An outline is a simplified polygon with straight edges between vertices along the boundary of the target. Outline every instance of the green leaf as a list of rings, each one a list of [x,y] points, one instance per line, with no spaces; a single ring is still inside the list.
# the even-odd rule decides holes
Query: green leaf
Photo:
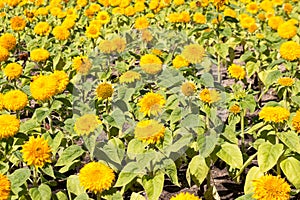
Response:
[[[55,155],[56,153],[57,152],[62,140],[63,140],[64,136],[65,136],[62,131],[59,131],[51,142],[48,142],[50,147],[51,147],[52,154]]]
[[[66,194],[64,192],[60,191],[57,193],[56,192],[56,196],[58,200],[68,200],[68,198]]]
[[[40,124],[36,121],[37,120],[32,119],[28,120],[23,123],[21,123],[19,132],[25,133],[29,131],[36,129],[34,128],[39,128],[40,126]]]
[[[269,142],[264,142],[266,143],[262,143],[258,148],[258,157],[257,155],[258,163],[259,167],[262,172],[265,172],[271,169],[277,162],[279,158],[283,152],[283,145],[281,144],[276,144],[274,145]]]
[[[60,156],[55,166],[63,166],[73,162],[76,158],[80,157],[85,151],[79,146],[75,145],[72,145],[65,149],[61,155]]]
[[[147,199],[143,196],[137,193],[133,192],[131,195],[130,200],[145,200]]]
[[[254,62],[250,61],[246,63],[246,67],[247,77],[251,77],[255,72],[259,72],[260,67],[260,63],[256,62]]]
[[[246,194],[242,196],[237,198],[236,200],[257,200],[253,198],[252,199],[253,194],[254,193],[250,194]]]
[[[90,154],[90,157],[93,157],[95,148],[96,146],[96,142],[97,136],[93,134],[87,136],[86,135],[81,138],[83,138],[85,147],[86,147]]]
[[[83,193],[85,193],[85,191],[84,187],[80,185],[79,177],[76,175],[72,175],[67,178],[67,189],[69,194],[69,198],[71,196],[70,193],[72,193],[78,196],[79,195]]]
[[[229,47],[227,44],[223,43],[216,43],[214,47],[216,52],[224,59],[226,59],[227,55],[228,55],[228,51]]]
[[[42,200],[42,197],[38,189],[39,188],[33,188],[29,189],[29,196],[32,198],[30,199],[37,200]]]
[[[1,174],[5,174],[9,169],[9,164],[6,162],[4,162],[0,161],[0,172]]]
[[[15,170],[12,174],[8,175],[8,177],[11,183],[11,187],[14,188],[21,186],[28,180],[31,174],[30,170],[27,168],[23,168]]]
[[[200,83],[207,87],[214,87],[214,80],[213,76],[209,73],[205,73],[203,74],[202,74],[200,79]]]
[[[201,126],[201,122],[202,122],[199,117],[199,115],[194,114],[190,114],[188,115],[184,118],[180,124],[181,127],[188,128],[192,128],[199,127]]]
[[[234,168],[236,168],[240,169],[243,165],[243,159],[242,154],[238,145],[232,144],[225,142],[222,146],[221,144],[221,149],[218,151],[216,155],[221,159],[224,161],[229,165]]]
[[[89,196],[87,195],[89,194],[83,193],[79,195],[73,200],[90,200]]]
[[[199,155],[196,156],[195,155],[189,164],[188,167],[186,174],[186,177],[189,184],[191,187],[191,174],[196,180],[198,185],[201,185],[202,183],[206,177],[208,172],[209,172],[209,168],[206,163],[205,158]]]
[[[163,173],[159,173],[152,177],[151,177],[147,175],[143,176],[142,181],[143,188],[144,188],[146,193],[149,200],[158,200],[160,195],[161,194],[163,190],[164,180],[164,175]]]
[[[50,200],[52,195],[51,190],[51,188],[47,185],[43,183],[39,186],[38,190],[41,195],[42,199],[43,200]]]
[[[120,173],[114,187],[120,187],[125,186],[129,183],[136,177],[139,175],[144,174],[143,169],[139,168],[142,167],[137,163],[135,162],[131,162],[126,165],[125,166]]]
[[[259,178],[264,175],[264,173],[260,171],[261,170],[257,167],[255,166],[253,167],[248,171],[245,182],[244,189],[244,193],[246,194],[250,194],[254,192],[253,189],[254,188],[252,182],[255,179]]]
[[[300,174],[300,161],[293,157],[288,157],[280,163],[280,166],[283,172],[289,181],[298,189],[300,189],[300,178],[299,180]]]
[[[199,155],[200,155],[205,158],[209,156],[213,151],[218,142],[218,141],[215,135],[211,134],[213,135],[204,136],[206,135],[202,134],[198,136],[197,142],[199,150]]]
[[[128,144],[127,153],[128,157],[133,160],[134,159],[135,159],[138,154],[142,154],[146,151],[145,148],[147,145],[147,143],[145,143],[137,139],[132,139]]]
[[[278,133],[278,136],[281,141],[289,148],[293,151],[299,153],[300,153],[300,141],[298,135],[298,134],[293,131],[289,131],[287,132],[282,132]]]
[[[53,167],[49,164],[48,164],[42,168],[40,168],[40,170],[49,176],[53,177],[55,179],[56,178],[54,174]]]
[[[45,118],[51,114],[52,110],[48,108],[42,107],[41,108],[37,108],[34,113],[32,118],[37,119],[37,120],[40,124]]]
[[[173,153],[177,154],[175,155],[177,156],[182,155],[186,150],[188,145],[191,142],[192,138],[192,134],[184,133],[183,134],[176,142],[175,142],[171,145],[166,147],[164,150],[164,151],[167,156],[173,158],[171,159],[175,159],[177,158],[171,155]]]
[[[181,120],[182,118],[182,108],[178,107],[174,109],[171,114],[170,119],[170,123],[173,124]]]

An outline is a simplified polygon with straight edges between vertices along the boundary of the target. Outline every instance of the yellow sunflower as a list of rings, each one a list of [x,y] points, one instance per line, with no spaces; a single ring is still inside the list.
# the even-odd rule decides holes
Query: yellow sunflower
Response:
[[[194,64],[201,63],[205,55],[205,51],[203,47],[198,44],[191,44],[186,46],[185,46],[183,50],[182,55],[187,61]]]
[[[3,200],[7,200],[9,198],[10,194],[10,190],[11,184],[7,176],[4,175],[0,173],[0,199]]]
[[[99,47],[99,50],[103,53],[107,53],[107,54],[111,53],[116,50],[117,46],[115,44],[112,40],[101,40],[98,47]]]
[[[110,21],[110,16],[107,11],[102,11],[98,12],[98,13],[96,17],[96,19],[100,21],[102,25],[103,24],[108,24]]]
[[[50,55],[49,51],[46,50],[42,48],[37,48],[39,49],[35,49],[30,52],[30,56],[31,60],[35,61],[36,62],[42,62],[47,60],[50,56]]]
[[[69,30],[66,27],[62,26],[56,26],[52,31],[52,33],[55,37],[56,39],[61,40],[67,40],[69,38],[70,34]]]
[[[150,144],[153,144],[158,142],[164,137],[165,129],[164,125],[155,120],[144,120],[139,122],[138,122],[136,126],[134,131],[135,137],[136,138],[144,142],[146,142]]]
[[[146,115],[150,116],[151,114],[157,116],[162,110],[162,109],[166,102],[165,98],[160,94],[157,94],[152,92],[148,92],[145,96],[140,99],[138,103],[138,106],[140,106],[140,112],[143,112],[145,116]]]
[[[152,33],[148,30],[145,29],[141,31],[142,35],[141,36],[142,40],[148,42],[152,41],[153,37]]]
[[[96,90],[96,94],[99,100],[100,99],[107,99],[111,97],[112,97],[114,89],[113,91],[113,89],[112,85],[109,83],[100,83],[97,88]]]
[[[98,38],[100,34],[100,29],[99,27],[94,25],[91,25],[87,27],[86,30],[85,35],[89,38]]]
[[[18,31],[24,30],[25,26],[26,26],[26,22],[23,18],[19,16],[16,16],[10,19],[11,27],[13,30]]]
[[[182,55],[177,55],[173,60],[172,62],[173,66],[177,69],[184,67],[186,67],[190,64],[189,63]]]
[[[9,110],[14,111],[22,110],[27,104],[28,103],[28,99],[27,95],[23,92],[19,90],[12,90],[8,92],[3,96],[3,104],[5,108]]]
[[[269,174],[266,175],[252,181],[252,183],[254,187],[254,193],[252,197],[259,200],[270,200],[274,199],[281,200],[289,200],[290,198],[290,194],[289,194],[291,190],[289,185],[284,179],[279,176],[273,176]]]
[[[98,125],[102,123],[98,117],[99,116],[97,116],[93,114],[86,114],[76,119],[76,121],[74,127],[75,132],[79,135],[87,135],[95,131],[95,130],[98,126]]]
[[[112,186],[115,179],[115,175],[113,170],[111,168],[104,164],[99,162],[90,162],[80,169],[79,176],[80,185],[82,185],[86,191],[87,190],[88,190],[95,193],[101,193],[105,190],[107,190]]]
[[[30,84],[30,91],[33,98],[37,100],[44,101],[49,99],[56,94],[57,89],[58,87],[56,78],[52,76],[48,76],[42,75],[41,76],[35,77],[33,81]]]
[[[3,34],[0,38],[0,46],[4,47],[5,48],[9,51],[13,49],[14,49],[14,48],[16,45],[16,40],[15,36],[9,33],[7,33]]]
[[[207,88],[203,89],[200,93],[199,96],[202,102],[203,101],[205,103],[211,104],[216,102],[220,100],[220,94],[216,91],[218,90],[212,89],[208,89]]]
[[[73,28],[76,22],[75,23],[76,17],[72,16],[67,16],[61,25],[67,29],[69,30],[69,29]]]
[[[159,57],[155,56],[157,55],[150,54],[146,54],[141,57],[140,62],[141,69],[145,72],[149,74],[154,75],[158,73],[162,70],[162,62]]]
[[[231,106],[230,105],[229,111],[230,113],[237,114],[241,112],[241,109],[239,105],[235,104]]]
[[[0,47],[0,62],[5,61],[9,58],[9,51],[5,48],[1,46]]]
[[[140,80],[141,78],[141,74],[137,72],[133,71],[128,71],[126,72],[120,76],[120,83],[131,83],[137,80]]]
[[[259,118],[264,120],[266,122],[274,122],[276,123],[283,122],[289,119],[290,113],[286,108],[281,107],[277,106],[278,107],[272,107],[266,106],[262,108],[259,114]]]
[[[49,34],[51,30],[51,29],[50,25],[46,22],[40,22],[36,24],[34,28],[34,32],[39,35],[44,36],[49,35]]]
[[[149,24],[149,22],[147,18],[145,17],[138,17],[135,21],[135,28],[138,29],[144,29],[148,28]]]
[[[78,73],[86,75],[90,70],[92,66],[92,64],[88,58],[87,56],[78,56],[73,59],[73,63],[72,65],[73,67]]]
[[[244,68],[238,65],[234,64],[232,64],[228,69],[228,71],[231,77],[236,78],[234,79],[238,79],[240,80],[245,78],[246,72]]]
[[[4,138],[8,138],[13,136],[19,131],[20,125],[20,120],[16,118],[16,117],[12,115],[4,114],[5,115],[0,115],[0,140]]]
[[[180,192],[182,193],[177,194],[177,195],[170,198],[170,200],[201,200],[201,198],[195,196],[195,195],[188,193]]]
[[[126,47],[126,40],[125,38],[117,37],[111,40],[111,41],[114,45],[116,49],[117,52],[120,53],[124,51]]]
[[[286,13],[289,14],[292,12],[293,8],[292,4],[288,3],[285,3],[284,6],[284,8],[283,8]]]
[[[292,86],[294,83],[295,82],[294,79],[293,79],[289,77],[283,77],[279,78],[277,82],[279,85],[289,87],[287,86]]]
[[[193,17],[193,21],[196,23],[201,24],[205,24],[206,22],[206,16],[201,13],[195,13]]]
[[[35,168],[42,167],[48,162],[49,163],[51,163],[51,150],[49,146],[47,141],[42,137],[38,136],[39,137],[35,138],[32,136],[28,139],[30,140],[23,145],[22,146],[22,150],[20,151],[23,155],[23,160],[28,164],[26,165],[37,167]]]
[[[289,41],[282,43],[280,47],[280,53],[281,57],[289,61],[293,61],[299,59],[300,57],[300,45],[297,43],[293,41]]]
[[[295,130],[299,133],[300,133],[300,111],[299,109],[296,113],[296,114],[292,119],[292,125]]]
[[[258,3],[252,2],[248,4],[247,4],[246,8],[248,12],[252,14],[256,14],[258,12],[259,8],[260,7],[256,4]]]
[[[58,94],[63,92],[66,88],[69,83],[69,78],[67,74],[63,71],[55,70],[53,74],[49,75],[52,76],[57,80],[57,88],[56,93]]]
[[[280,37],[286,39],[290,39],[294,37],[297,33],[297,27],[292,23],[288,21],[289,22],[285,22],[279,25],[277,31]]]
[[[3,72],[4,70],[5,77],[6,75],[8,79],[11,80],[19,78],[22,73],[23,68],[22,67],[22,66],[17,63],[10,63],[4,68]]]
[[[284,21],[282,17],[280,16],[273,16],[269,18],[268,23],[268,24],[272,29],[277,30],[280,24],[284,23]]]
[[[181,87],[181,89],[182,93],[186,96],[192,96],[196,91],[196,85],[192,82],[188,81],[190,82],[184,82]]]

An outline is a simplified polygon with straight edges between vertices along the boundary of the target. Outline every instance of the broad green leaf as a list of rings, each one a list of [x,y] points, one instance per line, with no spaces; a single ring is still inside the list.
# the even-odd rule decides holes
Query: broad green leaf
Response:
[[[214,87],[214,80],[213,76],[209,73],[204,73],[203,75],[202,73],[200,80],[201,84],[202,84],[207,87]]]
[[[288,157],[280,163],[280,166],[283,172],[289,181],[298,189],[300,189],[300,178],[299,180],[300,174],[300,161],[293,157]]]
[[[48,108],[42,107],[41,108],[37,108],[35,111],[35,113],[34,113],[32,118],[35,119],[37,119],[38,122],[42,122],[45,118],[51,114],[52,110]]]
[[[123,199],[122,195],[120,191],[116,191],[118,192],[115,192],[111,194],[103,196],[104,199],[111,200],[123,200]]]
[[[56,196],[58,200],[68,200],[68,198],[66,194],[64,192],[60,191],[57,193],[56,192]]]
[[[38,189],[39,188],[33,188],[29,189],[29,196],[32,198],[30,199],[37,200],[42,200],[42,197]]]
[[[94,151],[96,146],[96,142],[97,136],[93,134],[89,134],[91,135],[81,137],[83,138],[85,147],[86,147],[90,154],[90,158],[91,156],[93,159]]]
[[[171,145],[166,147],[164,150],[165,154],[173,159],[175,159],[176,158],[170,155],[173,153],[181,155],[186,151],[188,144],[190,144],[190,143],[192,139],[192,134],[184,133],[183,134],[177,141],[176,141]]]
[[[40,126],[40,125],[37,121],[36,119],[31,119],[29,120],[28,120],[23,123],[21,123],[19,132],[25,133],[32,130],[36,128],[39,128]]]
[[[79,195],[73,200],[90,200],[90,199],[87,193],[83,193]]]
[[[54,177],[52,178],[56,178],[54,174],[53,167],[49,164],[48,164],[42,168],[40,168],[40,170],[49,176]]]
[[[233,168],[237,168],[240,169],[243,165],[243,159],[242,154],[239,147],[237,145],[233,144],[232,144],[225,142],[222,146],[221,144],[221,149],[218,151],[216,155],[221,159],[224,161]]]
[[[191,128],[200,127],[201,125],[201,118],[200,120],[199,115],[195,114],[190,114],[188,115],[184,118],[180,124],[181,127],[187,128]],[[202,123],[203,125],[203,122]]]
[[[140,165],[136,162],[131,162],[126,165],[125,166],[120,173],[117,180],[115,184],[115,187],[121,187],[126,185],[131,182],[134,178],[141,174],[143,174],[143,170],[142,170]]]
[[[227,44],[223,43],[218,43],[214,45],[215,50],[218,54],[219,55],[224,59],[226,59],[226,58],[228,54],[228,50],[229,48]]]
[[[170,119],[170,123],[174,124],[175,123],[182,119],[182,108],[178,107],[174,109],[171,114]]]
[[[158,157],[160,156],[157,157],[157,162],[155,164],[153,172],[160,171],[164,171],[166,175],[170,178],[173,184],[179,186],[177,172],[176,164],[175,163],[172,159],[168,158],[166,158],[163,154],[159,154],[162,156]]]
[[[206,177],[208,172],[209,172],[209,168],[206,163],[205,158],[199,155],[196,156],[195,155],[189,164],[188,167],[186,174],[186,177],[189,184],[190,186],[191,184],[191,174],[196,180],[200,186]]]
[[[163,190],[164,180],[164,175],[163,173],[159,173],[152,177],[151,177],[147,175],[143,176],[142,181],[143,188],[144,188],[146,193],[149,200],[158,200],[160,195],[161,194]]]
[[[244,193],[246,194],[250,194],[254,192],[253,189],[254,188],[252,182],[255,179],[259,178],[264,175],[264,173],[260,171],[261,170],[257,167],[255,166],[253,167],[248,171],[245,182],[244,189]]]
[[[202,134],[198,136],[197,142],[199,150],[199,155],[200,155],[205,158],[209,156],[213,151],[218,142],[218,141],[215,135],[211,134],[213,135],[204,136],[206,135]]]
[[[30,170],[27,168],[23,168],[15,170],[12,174],[8,175],[8,177],[11,183],[11,186],[12,188],[22,186],[29,178],[31,174]]]
[[[236,200],[257,200],[253,198],[252,199],[253,193],[249,194],[246,194],[237,198]]]
[[[143,196],[137,193],[133,192],[131,195],[130,200],[145,200],[147,199]]]
[[[264,142],[266,143],[262,143],[258,148],[258,156],[257,154],[258,163],[259,167],[262,172],[265,172],[271,169],[277,162],[279,158],[283,152],[283,145],[281,144],[276,144],[274,145],[268,142]]]
[[[257,63],[250,61],[246,63],[246,67],[247,77],[251,77],[254,73],[259,71],[260,67],[260,63],[256,62]]]
[[[0,172],[1,174],[5,174],[9,169],[9,164],[6,162],[4,162],[0,161]]]
[[[300,153],[300,141],[298,135],[298,134],[293,131],[289,131],[287,132],[282,132],[278,133],[278,136],[281,141],[289,148],[293,151],[299,153]]]
[[[59,146],[60,146],[61,142],[63,139],[65,135],[64,134],[62,131],[59,131],[56,135],[51,142],[52,143],[48,142],[50,147],[51,147],[52,154],[54,154],[55,155],[58,150]]]
[[[83,193],[85,193],[85,191],[84,187],[80,185],[79,177],[76,175],[72,175],[67,178],[67,190],[69,194],[69,198],[70,197],[70,193],[72,193],[78,196],[79,195]]]
[[[51,188],[47,185],[43,183],[38,187],[38,190],[42,198],[42,200],[50,200],[52,195],[51,190]]]
[[[76,158],[80,157],[85,151],[79,146],[75,145],[72,145],[65,149],[61,155],[60,156],[56,164],[56,166],[63,166],[73,162]]]
[[[128,157],[133,160],[134,159],[135,159],[138,154],[141,154],[145,152],[146,151],[145,148],[147,145],[147,143],[145,143],[137,139],[132,139],[128,144],[127,153]]]

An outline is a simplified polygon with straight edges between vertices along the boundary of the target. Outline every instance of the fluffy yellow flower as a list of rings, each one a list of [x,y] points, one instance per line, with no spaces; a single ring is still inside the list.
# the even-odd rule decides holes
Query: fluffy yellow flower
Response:
[[[178,194],[177,195],[170,198],[170,200],[201,200],[201,198],[195,196],[195,195],[188,193],[184,193],[182,192]]]
[[[135,137],[136,138],[144,142],[146,142],[150,144],[153,144],[159,142],[161,138],[163,138],[165,132],[165,128],[164,125],[155,120],[144,120],[139,122],[138,122],[136,126],[134,131]]]
[[[293,37],[297,34],[297,29],[295,25],[293,23],[289,22],[285,22],[281,24],[278,27],[277,31],[280,37],[281,37],[285,39],[289,39]]]
[[[192,96],[196,91],[196,85],[192,82],[184,82],[181,87],[181,89],[182,93],[186,96]]]
[[[14,136],[18,131],[20,127],[20,120],[16,118],[16,117],[12,115],[4,114],[5,115],[0,115],[0,140],[4,138],[8,138]]]
[[[259,8],[259,6],[254,2],[252,2],[248,4],[246,8],[249,13],[256,14],[258,12]]]
[[[23,155],[23,160],[28,164],[26,165],[37,167],[35,168],[42,167],[48,162],[49,163],[51,163],[51,150],[49,146],[47,141],[42,137],[38,136],[39,137],[35,138],[32,136],[28,139],[30,140],[23,145],[22,146],[22,150],[20,151]]]
[[[177,55],[173,60],[172,62],[173,66],[174,67],[178,69],[183,67],[187,67],[189,64],[189,62],[181,55]]]
[[[56,39],[61,40],[67,40],[69,38],[70,34],[69,30],[66,27],[62,26],[56,26],[53,30],[52,32]]]
[[[281,57],[289,61],[293,61],[299,59],[300,57],[300,45],[297,43],[293,41],[289,41],[282,43],[280,47],[280,53]]]
[[[288,3],[285,3],[284,6],[284,11],[288,14],[290,14],[292,12],[293,8],[292,4]]]
[[[81,169],[79,173],[79,177],[80,185],[82,185],[86,191],[87,190],[88,190],[95,193],[101,193],[105,190],[107,190],[112,186],[115,179],[115,175],[113,170],[111,168],[104,164],[99,162],[91,162],[87,164],[82,168]]]
[[[9,198],[10,194],[10,190],[11,184],[7,176],[6,176],[2,174],[0,174],[0,199],[3,200],[7,200]]]
[[[37,48],[39,49],[35,49],[30,52],[30,56],[31,60],[32,60],[36,62],[40,62],[45,61],[49,58],[50,54],[48,51],[42,48]]]
[[[55,77],[51,76],[48,76],[43,75],[36,77],[30,84],[30,91],[33,98],[37,100],[44,101],[49,99],[56,94],[58,85],[57,86],[57,81]]]
[[[97,88],[96,90],[96,94],[99,100],[100,99],[109,99],[107,98],[112,97],[113,91],[114,91],[112,85],[109,83],[100,83]]]
[[[239,105],[235,104],[231,106],[230,105],[229,112],[235,114],[236,114],[240,113],[241,109]]]
[[[111,40],[111,41],[115,47],[117,52],[120,53],[124,51],[126,47],[126,40],[125,38],[117,37]]]
[[[141,37],[143,41],[150,42],[153,38],[153,37],[152,33],[148,30],[145,29],[140,32],[142,33]]]
[[[92,66],[92,64],[88,58],[87,56],[78,56],[73,59],[73,65],[72,63],[73,69],[75,69],[78,73],[86,75],[90,70]]]
[[[16,16],[10,19],[11,27],[13,30],[18,31],[24,30],[25,26],[26,26],[26,22],[22,17]]]
[[[40,22],[36,24],[34,28],[34,32],[39,35],[44,36],[48,35],[50,33],[51,29],[50,25],[46,22]]]
[[[98,125],[102,123],[99,119],[95,114],[86,114],[76,119],[76,121],[74,127],[75,132],[79,135],[87,135],[95,131],[95,130],[98,126]]]
[[[0,47],[0,62],[5,61],[9,58],[9,51],[5,48],[1,46]]]
[[[294,83],[294,79],[293,79],[289,77],[282,77],[278,79],[277,83],[282,86],[292,86]]]
[[[109,16],[108,12],[104,11],[101,11],[97,14],[96,19],[98,20],[102,23],[100,24],[108,24],[110,21],[110,14]]]
[[[11,80],[19,78],[22,73],[23,68],[22,67],[22,66],[17,63],[10,63],[4,68],[3,72],[4,70],[5,77],[6,75],[8,79]]]
[[[199,95],[201,101],[203,101],[205,103],[211,104],[216,102],[220,100],[220,96],[218,92],[214,89],[208,89],[206,88],[202,90]]]
[[[197,12],[198,13],[195,13],[193,17],[193,21],[199,24],[205,24],[206,22],[206,16],[202,14]]]
[[[142,70],[147,73],[150,74],[154,75],[158,73],[162,70],[162,62],[159,57],[155,56],[157,55],[149,54],[145,54],[147,55],[143,55],[140,60],[140,65]]]
[[[0,46],[4,47],[5,48],[9,51],[13,49],[14,49],[14,48],[16,45],[16,40],[15,36],[9,33],[7,33],[3,34],[0,38]]]
[[[87,27],[86,30],[85,35],[89,38],[98,38],[100,34],[100,29],[99,27],[94,25],[91,25]]]
[[[278,16],[273,16],[269,18],[268,23],[268,24],[272,29],[277,30],[280,24],[284,23],[284,19],[283,21],[282,17]]]
[[[293,117],[292,121],[292,125],[295,130],[299,133],[300,133],[300,110],[299,110],[295,113],[297,114]]]
[[[49,75],[52,76],[57,80],[57,88],[56,93],[58,94],[63,92],[66,88],[69,83],[69,78],[67,74],[63,71],[55,70],[53,74]]]
[[[5,108],[9,110],[14,111],[22,110],[27,104],[28,103],[28,99],[27,95],[23,92],[19,90],[12,90],[8,92],[3,96],[3,104]]]
[[[151,114],[157,116],[160,112],[161,114],[162,109],[166,102],[165,98],[160,94],[157,94],[152,92],[148,92],[144,97],[139,100],[138,105],[139,107],[140,105],[140,112],[143,112],[145,116],[146,115],[150,116]]]
[[[135,21],[135,28],[138,29],[144,29],[148,28],[149,24],[149,22],[146,17],[138,17]]]
[[[100,51],[103,53],[107,53],[107,54],[111,53],[116,50],[116,46],[113,42],[112,40],[102,40],[101,42],[100,40],[99,47],[98,45]]]
[[[201,63],[202,60],[205,55],[205,51],[203,47],[198,44],[192,44],[185,46],[183,50],[182,55],[187,61],[194,64]]]
[[[283,122],[289,119],[290,113],[286,108],[280,107],[279,106],[275,107],[270,107],[266,106],[262,108],[259,114],[259,118],[264,120],[266,122],[274,122],[276,123]]]
[[[76,17],[72,16],[68,16],[68,18],[67,16],[61,25],[67,29],[69,30],[69,29],[73,28],[76,22],[75,23]]]
[[[137,72],[133,71],[128,71],[126,72],[120,76],[120,83],[131,83],[137,80],[140,80],[141,78],[141,74]]]
[[[284,179],[279,176],[273,176],[268,174],[264,176],[263,176],[258,179],[253,180],[252,185],[253,183],[254,189],[254,193],[252,197],[259,200],[269,200],[273,199],[282,200],[289,200],[290,198],[290,194],[289,194],[291,190],[289,185]]]
[[[234,64],[232,64],[228,69],[228,71],[231,77],[236,78],[234,79],[238,79],[240,80],[245,78],[246,72],[244,68],[238,65]]]
[[[228,16],[234,18],[236,18],[237,14],[236,13],[233,9],[227,8],[225,8],[224,12],[224,16]]]

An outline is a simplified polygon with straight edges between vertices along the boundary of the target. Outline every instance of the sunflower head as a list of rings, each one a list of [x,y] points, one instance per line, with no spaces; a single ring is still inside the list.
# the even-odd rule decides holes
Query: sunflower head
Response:
[[[75,132],[79,135],[87,135],[94,131],[98,126],[98,125],[102,123],[98,117],[99,116],[97,116],[93,114],[85,114],[77,119],[75,123],[74,128]]]
[[[11,184],[7,176],[6,176],[2,174],[0,174],[0,199],[5,200],[7,200],[9,197],[10,196]]]
[[[234,64],[232,64],[228,69],[228,71],[231,77],[236,78],[234,79],[238,79],[240,80],[245,78],[246,72],[244,68],[238,65]]]
[[[16,117],[12,115],[4,114],[5,115],[0,115],[0,140],[4,138],[8,138],[14,136],[18,131],[20,127],[20,120],[16,118]]]
[[[158,74],[162,69],[162,62],[159,57],[155,56],[157,55],[150,54],[146,54],[141,57],[140,62],[141,69],[147,73],[153,75]]]
[[[14,111],[22,110],[27,104],[28,103],[28,99],[27,95],[23,92],[19,90],[12,90],[8,92],[3,96],[3,104],[5,108],[9,110]]]
[[[5,48],[1,46],[0,47],[0,62],[5,61],[9,58],[9,51]]]
[[[51,29],[50,25],[46,22],[39,22],[39,24],[38,22],[34,28],[34,32],[39,35],[44,36],[45,36],[49,34]]]
[[[173,66],[177,69],[184,67],[186,67],[190,64],[189,63],[182,55],[177,55],[173,60],[172,62]]]
[[[262,119],[266,122],[271,122],[278,123],[283,122],[289,119],[290,113],[286,108],[281,107],[277,106],[278,107],[272,107],[266,106],[262,108],[259,114],[259,118]]]
[[[38,62],[46,61],[49,57],[50,55],[49,51],[46,50],[42,48],[37,48],[39,49],[35,49],[30,52],[30,57],[33,61]]]
[[[112,97],[114,89],[113,88],[111,84],[109,83],[100,83],[97,88],[96,90],[96,94],[99,100],[100,99],[107,99],[111,97]]]
[[[182,84],[181,89],[182,93],[186,96],[192,96],[196,91],[196,85],[192,82],[186,82]]]
[[[53,30],[52,32],[55,38],[59,40],[67,40],[69,38],[70,34],[69,30],[65,27],[63,26],[56,26]]]
[[[171,199],[169,200],[201,200],[201,198],[195,196],[195,195],[188,193],[180,192],[182,193],[180,193],[175,196],[171,197]]]
[[[73,59],[73,65],[72,63],[73,69],[74,69],[79,73],[84,75],[88,74],[88,73],[92,67],[92,63],[91,62],[88,58],[87,56],[78,56]]]
[[[49,99],[56,94],[58,86],[57,83],[57,79],[54,77],[50,75],[48,76],[44,75],[40,75],[42,76],[35,77],[33,81],[30,84],[30,91],[33,98],[37,100],[44,101]]]
[[[52,76],[57,80],[57,89],[56,93],[58,94],[63,92],[66,88],[69,83],[69,78],[67,74],[63,71],[55,70],[53,74],[49,75]]]
[[[138,29],[144,29],[148,28],[149,24],[149,22],[147,18],[145,17],[138,17],[135,21],[135,28]]]
[[[0,38],[0,46],[4,47],[5,48],[9,51],[13,49],[14,49],[14,48],[16,45],[16,40],[15,36],[9,33],[7,33],[3,34]]]
[[[277,83],[282,86],[288,87],[293,85],[295,81],[293,81],[295,80],[289,77],[282,77],[278,79]]]
[[[299,133],[300,133],[300,110],[299,110],[295,113],[297,114],[293,117],[292,121],[292,125],[295,130]]]
[[[4,73],[9,80],[11,80],[19,78],[22,73],[23,69],[21,65],[17,63],[9,63],[4,69]]]
[[[16,31],[20,31],[24,30],[25,26],[26,26],[26,22],[23,18],[19,16],[16,16],[10,19],[11,27],[12,29]]]
[[[299,59],[300,57],[300,45],[297,43],[293,41],[288,41],[281,44],[280,49],[280,53],[281,57],[289,61],[293,61]]]
[[[186,46],[185,46],[183,50],[182,55],[188,62],[195,64],[201,63],[205,55],[205,51],[203,47],[198,44],[191,44]]]
[[[241,107],[239,105],[235,104],[231,106],[230,105],[229,112],[234,114],[235,114],[235,115],[241,112]]]
[[[117,49],[117,47],[113,41],[111,40],[102,40],[99,44],[99,50],[103,53],[107,53],[107,54],[111,53]]]
[[[42,137],[38,136],[37,138],[34,138],[32,135],[29,139],[29,141],[25,143],[22,147],[21,153],[23,154],[23,160],[28,164],[26,165],[37,167],[35,168],[42,167],[48,162],[49,164],[51,161],[51,150],[49,146],[47,141]]]
[[[201,101],[205,102],[203,103],[211,104],[216,102],[220,100],[220,94],[216,91],[218,90],[212,89],[208,89],[206,88],[201,91],[199,96],[200,96]]]
[[[149,92],[143,97],[139,100],[138,106],[140,106],[140,112],[143,112],[145,116],[146,115],[150,116],[151,114],[157,116],[160,112],[161,114],[162,109],[166,102],[165,98],[160,94],[152,93],[154,92]]]
[[[133,71],[128,71],[126,72],[120,76],[120,83],[131,83],[137,80],[140,80],[141,78],[141,74],[137,72]]]
[[[273,176],[269,174],[266,175],[252,181],[252,183],[254,187],[254,193],[252,197],[256,199],[269,200],[273,199],[288,200],[290,199],[290,194],[289,194],[291,190],[289,185],[284,179],[279,176]]]
[[[136,126],[134,131],[135,137],[136,138],[144,142],[146,142],[150,144],[153,144],[159,142],[161,138],[163,138],[165,131],[165,129],[164,125],[155,120],[143,120],[145,121],[140,121]]]
[[[82,185],[85,189],[95,193],[101,193],[105,190],[107,190],[112,186],[115,179],[115,175],[113,170],[111,168],[104,164],[99,162],[91,162],[87,164],[82,168],[81,169],[79,173],[79,177],[80,185]]]

